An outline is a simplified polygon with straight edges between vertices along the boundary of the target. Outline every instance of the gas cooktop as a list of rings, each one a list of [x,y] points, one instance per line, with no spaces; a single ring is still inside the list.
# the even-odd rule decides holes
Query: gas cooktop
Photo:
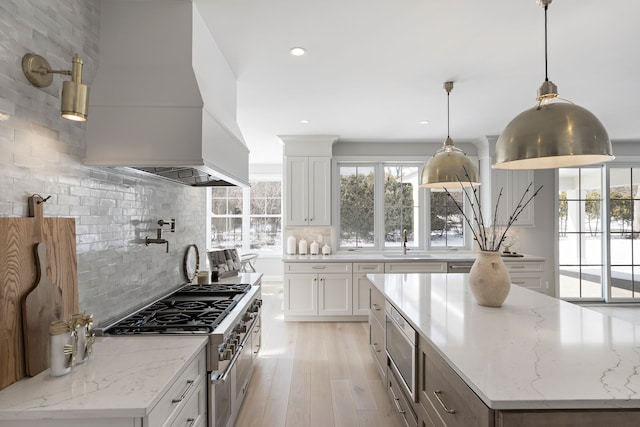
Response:
[[[249,284],[226,285],[215,284],[197,285],[188,284],[172,294],[161,299],[106,328],[103,332],[104,335],[155,334],[205,334],[212,333],[215,328],[237,304],[251,287]]]

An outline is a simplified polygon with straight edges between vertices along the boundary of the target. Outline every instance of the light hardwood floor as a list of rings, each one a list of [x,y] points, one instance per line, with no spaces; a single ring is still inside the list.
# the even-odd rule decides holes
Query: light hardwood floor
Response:
[[[247,394],[236,423],[236,427],[300,427],[313,426],[322,427],[341,426],[394,427],[403,425],[388,397],[368,349],[368,326],[366,322],[284,322],[282,310],[283,288],[281,283],[263,283],[262,293],[263,305],[262,318],[263,324],[261,349]]]

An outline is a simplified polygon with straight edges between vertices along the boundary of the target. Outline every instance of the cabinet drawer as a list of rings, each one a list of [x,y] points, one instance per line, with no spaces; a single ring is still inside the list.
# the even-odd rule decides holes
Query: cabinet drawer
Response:
[[[419,381],[420,385],[419,400],[426,409],[430,404],[448,427],[488,427],[493,425],[493,411],[484,404],[481,400],[464,382],[453,370],[435,351],[430,344],[420,339],[420,373],[422,377]]]
[[[379,370],[380,375],[383,380],[386,378],[386,374],[387,360],[385,348],[385,335],[383,326],[372,316],[369,320],[370,338],[369,338],[370,349],[375,362]]]
[[[404,394],[392,370],[388,370],[387,381],[388,392],[392,401],[392,411],[394,410],[398,411],[404,420],[407,427],[418,427],[418,420],[409,401]]]
[[[285,263],[285,273],[352,273],[352,263]]]
[[[447,273],[447,262],[403,262],[401,263],[385,263],[385,273]]]
[[[538,275],[510,273],[511,283],[517,285],[521,286],[544,293],[545,291],[542,281],[543,282],[542,278]]]
[[[203,348],[198,355],[185,369],[171,386],[167,392],[150,412],[148,417],[150,426],[161,426],[171,419],[182,409],[201,383],[204,382],[204,378],[206,374],[206,364],[205,349]]]
[[[198,387],[195,392],[191,395],[178,415],[171,424],[171,427],[189,427],[193,426],[204,425],[207,417],[207,392],[206,387],[207,385],[203,378],[201,378]]]
[[[374,286],[370,286],[370,316],[373,316],[381,325],[385,325],[385,310],[384,312],[385,304],[385,299],[383,294]]]
[[[544,272],[544,262],[526,262],[518,261],[514,262],[512,261],[508,261],[504,263],[506,264],[507,269],[510,273],[527,272]]]
[[[366,274],[373,273],[384,273],[384,263],[353,263],[353,272],[357,272]]]

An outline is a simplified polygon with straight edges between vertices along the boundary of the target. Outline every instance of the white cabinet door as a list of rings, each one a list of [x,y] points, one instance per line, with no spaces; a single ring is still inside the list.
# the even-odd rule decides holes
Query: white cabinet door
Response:
[[[287,274],[284,278],[284,312],[289,315],[317,315],[318,311],[318,274]]]
[[[352,315],[352,274],[320,274],[318,277],[318,293],[319,297],[318,306],[318,315]]]
[[[326,226],[331,224],[331,157],[298,157],[294,156],[285,158],[285,225],[291,226],[308,225]]]
[[[308,157],[287,157],[285,163],[285,215],[286,225],[307,225],[309,214],[309,194],[308,190],[309,186],[309,161]]]
[[[309,214],[309,225],[322,226],[326,226],[331,224],[331,159],[326,157],[309,157],[309,192],[308,196],[309,204],[308,210]]]
[[[534,181],[533,171],[529,170],[500,170],[496,169],[492,171],[492,213],[502,188],[502,195],[497,216],[498,224],[503,225],[507,223],[514,210],[530,183]],[[534,199],[527,206],[520,215],[514,225],[521,226],[534,226]],[[532,185],[528,194],[527,199],[535,190],[534,185]]]

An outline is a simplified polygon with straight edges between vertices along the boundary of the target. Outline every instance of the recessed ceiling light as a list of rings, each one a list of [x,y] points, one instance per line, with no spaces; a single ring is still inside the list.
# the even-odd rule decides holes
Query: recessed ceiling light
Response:
[[[294,56],[303,56],[306,52],[306,50],[304,48],[300,47],[294,47],[290,49],[290,53]]]
[[[304,119],[300,121],[300,123],[305,124],[311,123],[309,122],[311,121]]]
[[[429,123],[429,121],[427,120],[423,120],[419,122],[419,124],[424,125]]]

